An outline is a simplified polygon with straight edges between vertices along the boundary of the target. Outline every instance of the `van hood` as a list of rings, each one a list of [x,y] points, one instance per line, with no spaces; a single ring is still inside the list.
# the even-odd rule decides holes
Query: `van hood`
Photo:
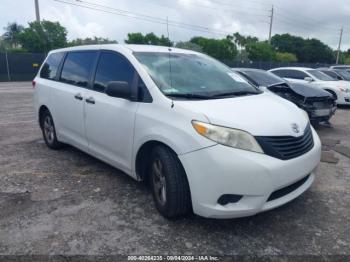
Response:
[[[222,126],[244,130],[255,136],[292,136],[296,137],[302,135],[309,122],[307,118],[301,110],[292,103],[276,95],[267,93],[261,93],[263,94],[237,97],[222,99],[200,100],[178,100],[174,101],[175,107],[179,106],[190,111],[204,114],[207,118],[209,123]],[[300,131],[297,135],[292,128],[292,124],[298,124]]]

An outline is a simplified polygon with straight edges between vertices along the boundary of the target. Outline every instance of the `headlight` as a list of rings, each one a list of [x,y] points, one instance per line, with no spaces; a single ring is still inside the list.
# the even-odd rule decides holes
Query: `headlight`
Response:
[[[195,130],[201,135],[211,140],[223,145],[235,148],[256,152],[260,153],[264,153],[260,146],[252,135],[244,131],[210,124],[197,121],[192,121],[192,124]]]
[[[340,91],[347,93],[350,93],[350,89],[342,87],[339,87]]]

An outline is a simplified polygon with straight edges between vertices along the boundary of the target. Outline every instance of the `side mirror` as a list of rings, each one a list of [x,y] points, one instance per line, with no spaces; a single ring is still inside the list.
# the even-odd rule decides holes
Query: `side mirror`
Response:
[[[128,99],[126,100],[131,100],[131,89],[130,85],[126,82],[122,81],[112,81],[108,82],[105,92],[108,96],[119,98]]]
[[[313,78],[309,77],[305,77],[304,80],[308,82],[313,82],[314,81]]]

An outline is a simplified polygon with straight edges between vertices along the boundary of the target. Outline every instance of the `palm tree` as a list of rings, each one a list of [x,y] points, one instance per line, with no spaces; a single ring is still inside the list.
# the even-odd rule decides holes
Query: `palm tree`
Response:
[[[3,35],[4,40],[10,44],[12,48],[17,48],[19,44],[18,36],[24,29],[24,27],[23,26],[18,24],[15,22],[11,23],[7,23],[9,24],[5,27],[4,28],[5,32]]]
[[[233,34],[234,40],[234,41],[240,48],[240,59],[242,62],[242,52],[244,45],[245,47],[246,42],[246,38],[242,35],[239,33],[237,32]]]

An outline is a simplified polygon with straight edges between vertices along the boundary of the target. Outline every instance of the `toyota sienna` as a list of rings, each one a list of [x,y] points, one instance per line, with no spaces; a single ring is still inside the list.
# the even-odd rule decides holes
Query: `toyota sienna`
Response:
[[[270,93],[260,91],[226,66],[204,54],[175,48],[138,45],[97,45],[74,47],[51,51],[34,80],[36,111],[45,142],[50,149],[58,149],[64,144],[69,144],[123,171],[135,179],[149,181],[157,210],[167,218],[183,217],[190,212],[206,217],[225,218],[248,216],[280,206],[296,198],[310,187],[314,179],[314,171],[320,160],[320,140],[309,122],[307,114],[289,101]]]

